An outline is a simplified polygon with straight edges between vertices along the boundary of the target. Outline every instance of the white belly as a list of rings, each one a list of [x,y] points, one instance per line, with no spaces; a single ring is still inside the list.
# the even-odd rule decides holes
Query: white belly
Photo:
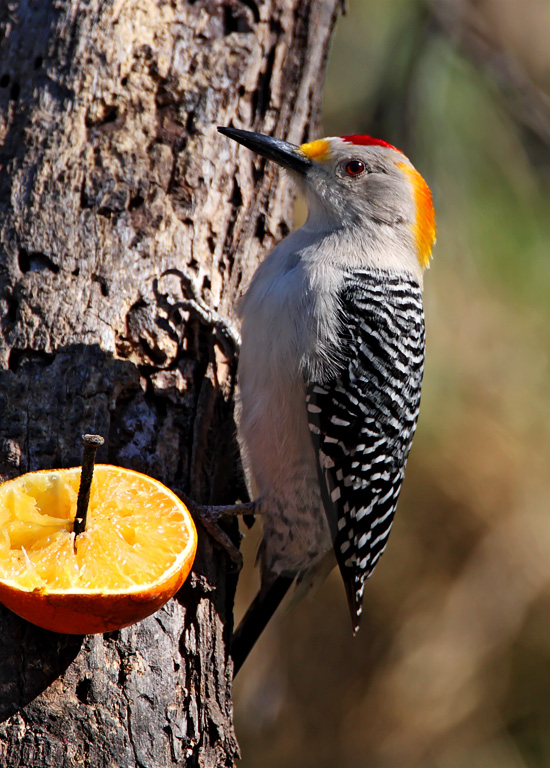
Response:
[[[320,498],[316,459],[307,421],[303,377],[300,367],[310,333],[307,327],[307,310],[296,305],[295,296],[303,293],[296,281],[296,275],[289,275],[288,279],[281,278],[275,286],[266,291],[261,280],[255,279],[242,304],[242,343],[239,365],[240,401],[238,411],[239,435],[248,478],[252,477],[260,504],[264,535],[262,554],[264,567],[276,573],[288,572],[296,573],[312,565],[331,548],[329,528]]]

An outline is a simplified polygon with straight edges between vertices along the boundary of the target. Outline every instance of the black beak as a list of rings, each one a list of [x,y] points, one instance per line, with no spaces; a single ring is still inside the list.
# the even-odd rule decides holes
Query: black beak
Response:
[[[218,131],[267,159],[275,162],[284,168],[305,175],[311,166],[311,162],[300,150],[298,146],[285,141],[257,133],[233,128],[218,127]]]

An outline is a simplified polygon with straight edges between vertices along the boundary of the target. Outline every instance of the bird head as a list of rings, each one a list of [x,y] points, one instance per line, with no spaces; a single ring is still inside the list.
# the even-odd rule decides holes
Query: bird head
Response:
[[[291,172],[306,196],[309,213],[307,224],[311,229],[354,232],[359,236],[372,238],[373,242],[385,240],[395,247],[414,251],[417,269],[421,271],[428,266],[435,238],[435,217],[430,189],[421,175],[402,152],[387,142],[363,135],[324,138],[298,146],[282,140],[256,133],[232,128],[219,127],[220,132]]]

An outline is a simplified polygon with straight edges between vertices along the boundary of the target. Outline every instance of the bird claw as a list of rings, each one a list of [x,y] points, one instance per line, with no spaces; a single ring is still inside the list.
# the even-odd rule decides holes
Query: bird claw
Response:
[[[250,515],[254,513],[255,502],[250,502],[225,506],[221,505],[216,506],[202,505],[197,503],[191,499],[182,491],[173,489],[186,505],[194,520],[199,523],[221,548],[224,549],[234,566],[234,570],[241,571],[243,560],[241,552],[228,535],[217,522],[225,517],[239,515]]]
[[[189,294],[187,298],[180,301],[175,304],[171,305],[170,310],[172,314],[177,310],[182,310],[192,312],[207,326],[215,329],[225,342],[229,343],[233,353],[237,353],[240,349],[241,339],[239,332],[228,320],[224,318],[215,310],[208,305],[202,297],[199,287],[194,280],[183,274],[180,270],[170,269],[163,274],[176,274],[180,279],[185,291]]]
[[[239,573],[243,565],[243,557],[241,552],[221,526],[207,518],[197,517],[198,521],[210,536],[227,554],[232,564],[231,570]]]

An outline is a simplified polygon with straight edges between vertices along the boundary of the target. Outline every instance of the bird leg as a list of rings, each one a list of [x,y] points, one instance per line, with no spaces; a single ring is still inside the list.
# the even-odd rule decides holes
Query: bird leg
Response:
[[[202,297],[200,289],[194,280],[177,269],[169,269],[164,272],[162,276],[172,274],[180,278],[183,290],[187,294],[187,298],[169,306],[171,314],[177,310],[193,312],[205,326],[215,329],[225,344],[229,349],[232,356],[237,355],[241,345],[241,338],[239,332],[230,321],[223,317],[206,303]]]
[[[194,520],[200,524],[203,528],[227,554],[238,571],[242,566],[242,555],[229,536],[218,523],[223,518],[238,515],[251,515],[258,511],[255,501],[230,505],[202,505],[189,498],[184,492],[177,489],[173,489],[186,505]]]

